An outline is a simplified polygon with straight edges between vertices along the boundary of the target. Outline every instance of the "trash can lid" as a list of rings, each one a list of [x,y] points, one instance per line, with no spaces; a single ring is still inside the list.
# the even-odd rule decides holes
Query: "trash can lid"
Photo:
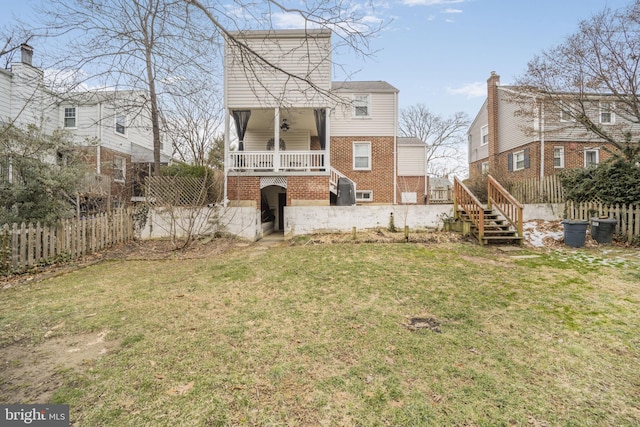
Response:
[[[570,219],[566,219],[561,222],[563,224],[587,224],[590,222],[586,220]]]

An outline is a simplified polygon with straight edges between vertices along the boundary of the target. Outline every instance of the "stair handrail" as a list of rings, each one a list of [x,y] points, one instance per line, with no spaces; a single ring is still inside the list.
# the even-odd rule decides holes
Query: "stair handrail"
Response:
[[[334,186],[337,191],[337,185],[339,178],[345,178],[353,183],[354,192],[356,189],[356,183],[348,177],[336,169],[332,166],[330,168],[330,176],[329,178],[330,186]]]
[[[490,175],[488,175],[488,195],[487,208],[491,210],[494,206],[517,231],[519,237],[523,238],[523,210],[524,206],[512,195],[494,178]]]
[[[481,242],[484,235],[484,227],[485,223],[484,212],[485,210],[482,204],[472,192],[456,177],[454,177],[454,218],[459,219],[459,207],[461,207],[465,212],[478,231],[478,240]]]

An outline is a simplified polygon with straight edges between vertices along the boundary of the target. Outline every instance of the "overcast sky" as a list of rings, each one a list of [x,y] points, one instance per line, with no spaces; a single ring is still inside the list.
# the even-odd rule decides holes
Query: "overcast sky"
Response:
[[[334,57],[334,62],[344,65],[353,75],[352,80],[385,80],[400,90],[400,108],[420,103],[425,104],[431,111],[447,116],[457,111],[466,112],[473,120],[486,95],[486,81],[492,70],[501,75],[501,82],[507,84],[526,70],[527,63],[536,53],[560,43],[567,36],[576,31],[578,22],[607,7],[615,9],[629,5],[628,0],[373,0],[369,2],[363,1],[360,6],[368,22],[385,22],[384,30],[374,39],[370,40],[370,49],[377,52],[374,58],[363,60],[344,53]],[[31,14],[31,1],[1,0],[0,27],[10,24],[14,15],[27,19]],[[273,20],[282,28],[297,27],[297,20],[285,15],[278,15]]]

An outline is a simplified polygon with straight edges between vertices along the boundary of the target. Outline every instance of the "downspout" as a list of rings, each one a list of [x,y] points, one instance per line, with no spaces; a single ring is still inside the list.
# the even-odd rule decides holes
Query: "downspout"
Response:
[[[542,101],[540,104],[540,125],[539,123],[541,153],[540,158],[540,176],[539,195],[542,201],[544,198],[544,186],[543,186],[545,167],[545,145],[544,128],[545,124],[544,121],[545,117],[544,110],[544,104]]]
[[[96,160],[96,171],[98,175],[101,175],[101,147],[103,135],[103,104],[101,101],[98,106],[99,108],[98,134],[98,140]]]
[[[539,129],[541,152],[540,159],[540,176],[541,182],[544,178],[545,164],[545,147],[544,130],[545,122],[544,124],[545,117],[544,108],[544,104],[542,101],[540,104],[540,118]]]
[[[228,180],[229,162],[229,152],[230,138],[229,134],[230,126],[230,110],[225,108],[225,119],[224,128],[225,126],[224,135],[224,152],[223,171],[224,179],[223,202],[223,206],[226,208],[228,204]]]
[[[224,128],[225,126],[224,135],[223,174],[224,181],[223,186],[223,206],[226,208],[228,204],[228,176],[230,161],[229,157],[230,143],[230,137],[229,133],[230,127],[230,110],[228,106],[227,75],[228,63],[226,52],[226,38],[225,40],[223,56],[224,69],[223,78],[223,108],[225,116]]]
[[[397,144],[398,122],[398,93],[397,90],[394,94],[394,115],[395,113],[394,122],[394,132],[393,139],[394,143],[393,168],[394,172],[393,181],[393,204],[396,205],[397,203]]]

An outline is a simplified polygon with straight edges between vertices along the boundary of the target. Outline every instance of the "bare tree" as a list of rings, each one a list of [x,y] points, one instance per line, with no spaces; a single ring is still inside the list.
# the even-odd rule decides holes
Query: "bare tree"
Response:
[[[50,67],[59,69],[61,77],[73,76],[72,81],[65,80],[64,91],[68,94],[81,87],[94,86],[123,90],[144,90],[148,95],[145,99],[139,98],[140,105],[130,106],[133,113],[142,106],[150,117],[154,149],[154,173],[159,175],[161,139],[161,112],[165,96],[186,81],[191,80],[206,79],[212,69],[209,65],[215,56],[216,45],[215,34],[204,28],[197,18],[192,17],[184,0],[52,0],[43,4],[46,31],[43,35],[51,37],[59,37],[64,40],[64,51],[55,56],[61,59]]]
[[[160,134],[165,95],[188,79],[210,80],[217,67],[211,65],[220,62],[219,49],[222,35],[242,52],[275,72],[284,74],[293,81],[303,81],[315,90],[321,91],[307,75],[290,75],[276,63],[257,53],[236,35],[247,29],[274,29],[276,16],[295,16],[300,27],[331,29],[337,36],[337,46],[345,46],[357,53],[368,54],[368,37],[379,29],[380,25],[371,28],[362,17],[361,9],[344,0],[312,0],[305,3],[303,9],[273,0],[258,3],[247,0],[234,0],[231,5],[211,0],[50,0],[42,6],[47,18],[42,35],[63,37],[64,51],[57,56],[64,59],[50,66],[64,71],[61,75],[68,76],[73,69],[74,82],[65,91],[83,84],[98,85],[117,89],[144,90],[149,94],[145,104],[150,113],[153,137],[155,173],[159,173],[161,139]]]
[[[204,88],[195,96],[185,96],[180,93],[174,93],[171,97],[171,102],[163,114],[165,133],[171,141],[175,156],[182,161],[199,166],[209,165],[217,167],[220,165],[209,163],[215,159],[210,157],[210,153],[214,150],[220,138],[223,122],[221,99],[217,95],[214,90]]]
[[[462,112],[458,112],[447,118],[431,112],[424,104],[418,104],[402,110],[400,114],[399,129],[401,135],[407,137],[416,137],[425,143],[427,147],[426,160],[428,173],[442,175],[459,172],[461,166],[466,162],[463,155],[464,139],[464,134],[469,124],[468,116]]]
[[[590,18],[580,22],[577,32],[564,40],[561,44],[544,51],[529,62],[527,72],[517,80],[518,90],[541,105],[562,115],[565,127],[573,126],[582,129],[584,134],[607,142],[624,154],[625,159],[636,162],[640,151],[640,139],[638,133],[640,121],[640,1],[636,1],[626,8],[619,10],[606,9]],[[603,102],[606,109],[621,119],[602,125],[598,111],[603,108]]]

